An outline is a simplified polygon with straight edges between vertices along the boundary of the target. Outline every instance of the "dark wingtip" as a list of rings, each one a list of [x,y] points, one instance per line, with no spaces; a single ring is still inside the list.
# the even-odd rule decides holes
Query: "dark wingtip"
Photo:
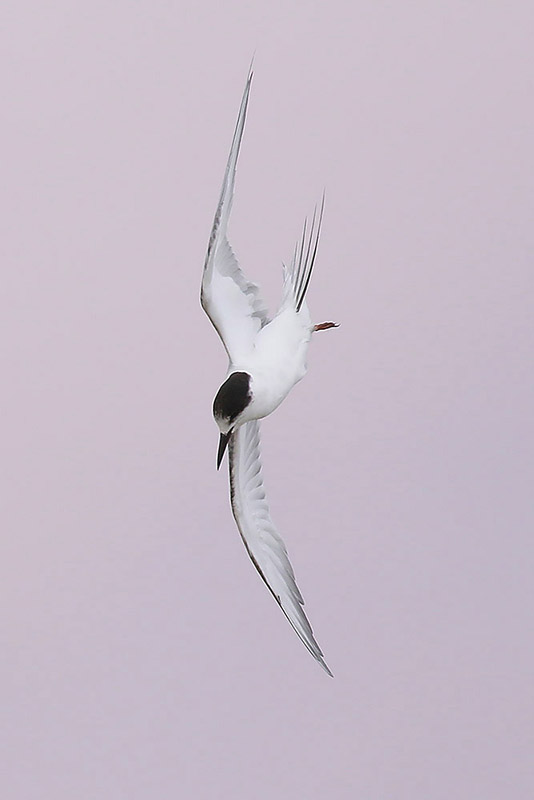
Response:
[[[321,661],[323,662],[319,662],[327,674],[332,678],[334,678],[334,675],[326,663],[327,662]]]

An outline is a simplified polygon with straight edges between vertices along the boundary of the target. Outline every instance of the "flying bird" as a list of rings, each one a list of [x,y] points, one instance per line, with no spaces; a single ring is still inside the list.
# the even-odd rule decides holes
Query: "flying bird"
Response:
[[[220,433],[217,460],[218,469],[228,446],[231,506],[240,534],[251,560],[302,642],[327,673],[331,675],[303,608],[304,603],[283,541],[272,522],[264,490],[260,457],[259,420],[272,413],[306,372],[306,356],[312,332],[337,326],[332,321],[313,326],[305,299],[317,253],[324,207],[324,196],[310,223],[305,222],[302,234],[295,248],[289,268],[283,267],[283,292],[280,308],[272,320],[259,294],[259,287],[247,279],[238,264],[227,237],[227,230],[233,197],[236,168],[245,123],[253,70],[248,75],[226,168],[222,189],[211,233],[202,276],[201,304],[220,337],[230,359],[227,374],[213,401],[213,414]]]

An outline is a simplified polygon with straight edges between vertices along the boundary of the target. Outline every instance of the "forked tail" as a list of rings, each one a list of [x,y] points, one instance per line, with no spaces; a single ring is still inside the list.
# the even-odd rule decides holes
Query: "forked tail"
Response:
[[[305,220],[302,235],[295,247],[290,269],[286,271],[286,279],[288,283],[288,292],[295,305],[297,312],[301,310],[309,284],[314,266],[318,248],[325,201],[324,191],[319,209],[315,207],[310,227],[307,218]]]

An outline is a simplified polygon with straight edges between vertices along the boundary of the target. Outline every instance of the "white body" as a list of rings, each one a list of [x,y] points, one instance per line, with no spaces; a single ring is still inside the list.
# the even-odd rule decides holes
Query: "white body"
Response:
[[[229,357],[228,375],[235,372],[248,374],[237,379],[245,388],[234,415],[222,413],[216,417],[223,443],[229,442],[229,465],[232,511],[245,546],[255,566],[301,640],[325,670],[331,675],[302,606],[303,602],[285,546],[271,519],[264,492],[259,445],[259,420],[272,413],[306,372],[306,355],[313,328],[304,299],[316,256],[323,206],[317,219],[315,213],[308,234],[306,224],[289,269],[284,269],[283,297],[279,312],[271,321],[255,284],[248,281],[239,266],[228,241],[226,232],[233,194],[236,165],[244,126],[252,75],[250,74],[244,92],[204,266],[201,293],[201,303],[221,338]],[[225,447],[220,450],[220,463]]]
[[[228,374],[235,371],[245,371],[251,375],[252,402],[239,417],[238,424],[242,424],[251,420],[264,418],[273,412],[281,403],[292,389],[305,375],[307,368],[306,359],[312,328],[309,314],[304,304],[298,314],[293,307],[288,305],[279,312],[275,318],[259,331],[254,340],[254,348],[249,357],[243,359],[237,364],[230,364]]]

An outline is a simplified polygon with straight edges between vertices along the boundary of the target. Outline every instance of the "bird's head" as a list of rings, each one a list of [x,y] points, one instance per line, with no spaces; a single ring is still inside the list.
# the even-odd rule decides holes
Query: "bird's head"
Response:
[[[247,372],[232,372],[220,387],[213,402],[213,416],[219,428],[220,434],[217,462],[217,469],[219,468],[231,434],[239,422],[239,418],[252,400],[252,392],[250,387],[251,377]]]

